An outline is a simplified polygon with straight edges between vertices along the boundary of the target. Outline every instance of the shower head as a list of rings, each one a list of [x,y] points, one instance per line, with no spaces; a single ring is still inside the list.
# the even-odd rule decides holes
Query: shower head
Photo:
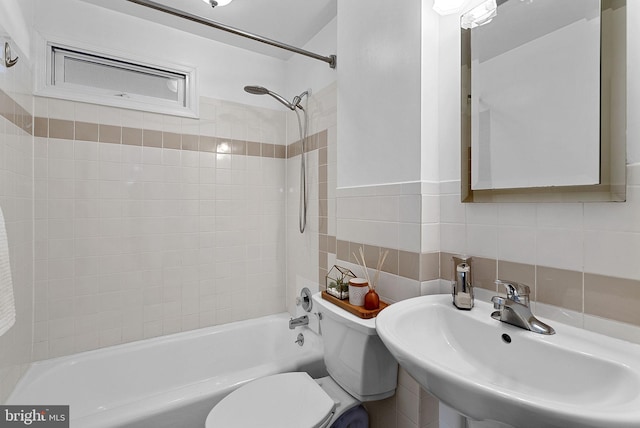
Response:
[[[267,94],[271,91],[261,86],[245,86],[244,89],[246,92],[255,95],[262,95]]]
[[[261,86],[245,86],[244,89],[247,92],[254,95],[264,95],[266,94],[271,96],[291,110],[295,110],[299,105],[300,97],[294,98],[294,103],[289,102],[283,97],[278,94],[267,89]]]

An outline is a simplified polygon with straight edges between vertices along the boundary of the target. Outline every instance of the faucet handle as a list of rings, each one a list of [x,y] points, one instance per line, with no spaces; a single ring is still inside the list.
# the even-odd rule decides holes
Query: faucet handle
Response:
[[[506,280],[497,279],[494,283],[498,286],[503,285],[506,289],[507,298],[512,300],[515,302],[523,304],[528,307],[529,303],[530,288],[528,285]]]
[[[503,297],[497,296],[493,296],[491,300],[493,304],[495,310],[501,310],[504,308],[505,300]]]

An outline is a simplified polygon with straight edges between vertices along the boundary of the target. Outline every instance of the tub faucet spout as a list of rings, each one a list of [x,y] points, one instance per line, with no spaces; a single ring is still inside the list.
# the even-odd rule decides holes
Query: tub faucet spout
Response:
[[[295,318],[291,318],[289,322],[289,329],[295,329],[296,327],[308,325],[309,323],[309,319],[307,315],[306,315]]]

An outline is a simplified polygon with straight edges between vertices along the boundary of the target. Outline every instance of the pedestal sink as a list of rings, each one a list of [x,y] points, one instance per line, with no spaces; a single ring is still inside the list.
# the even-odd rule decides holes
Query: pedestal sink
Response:
[[[404,369],[415,378],[417,382],[447,405],[473,420],[493,420],[521,428],[562,428],[581,427],[604,428],[640,428],[640,346],[555,322],[549,322],[556,330],[556,335],[544,336],[492,319],[493,305],[478,300],[471,311],[458,310],[452,303],[450,295],[436,295],[409,299],[391,305],[377,316],[376,326],[379,336]]]

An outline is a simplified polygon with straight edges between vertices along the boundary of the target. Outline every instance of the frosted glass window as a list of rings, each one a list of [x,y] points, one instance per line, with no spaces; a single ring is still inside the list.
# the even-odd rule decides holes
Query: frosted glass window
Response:
[[[49,84],[52,89],[57,88],[63,96],[93,102],[152,111],[175,112],[180,115],[184,110],[188,114],[192,107],[189,97],[193,91],[190,87],[192,80],[189,72],[183,72],[155,67],[59,46],[50,45],[50,71]]]

